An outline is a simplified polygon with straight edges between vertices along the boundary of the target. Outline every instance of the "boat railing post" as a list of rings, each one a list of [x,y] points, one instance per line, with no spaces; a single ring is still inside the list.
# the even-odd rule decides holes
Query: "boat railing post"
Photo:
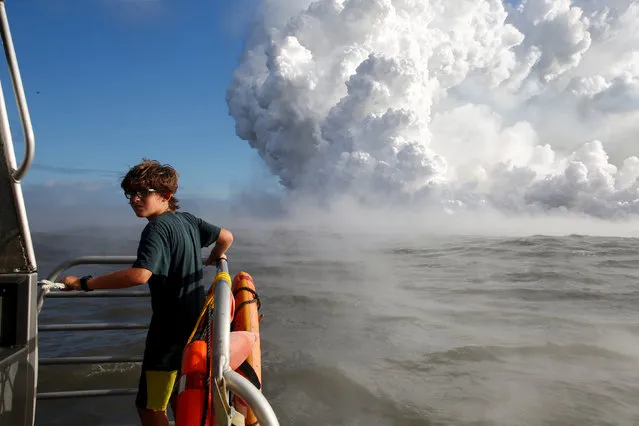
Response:
[[[222,380],[224,371],[229,365],[229,355],[230,325],[231,315],[230,311],[231,283],[227,261],[223,259],[218,261],[217,272],[214,282],[214,295],[215,299],[214,320],[214,335],[213,360],[214,376],[218,381]]]
[[[216,423],[222,425],[230,424],[229,414],[226,409],[229,407],[228,392],[225,391],[224,372],[226,369],[230,369],[229,365],[230,349],[230,313],[231,305],[230,301],[231,293],[231,281],[226,260],[221,259],[217,261],[217,272],[213,284],[214,288],[215,308],[213,311],[212,346],[212,375],[213,383],[210,385],[221,391],[212,391],[213,399],[213,406],[218,408],[215,413]],[[221,397],[225,400],[220,401]],[[220,408],[227,407],[223,410]]]
[[[218,272],[214,284],[215,298],[214,321],[214,346],[212,350],[213,359],[214,377],[218,385],[222,383],[228,385],[228,389],[242,398],[254,412],[261,426],[280,426],[277,418],[272,408],[265,397],[252,383],[230,368],[229,360],[230,346],[229,348],[230,334],[231,306],[230,299],[232,295],[232,283],[229,273],[227,261],[223,259],[218,261],[217,268]],[[216,412],[216,416],[220,416],[218,424],[223,420],[226,413],[220,413]],[[228,400],[221,404],[217,404],[218,407],[230,405]],[[214,398],[218,398],[219,392],[213,392]],[[224,392],[223,397],[228,399],[228,392]]]
[[[0,0],[0,32],[14,90],[15,97],[24,135],[25,143],[25,151],[23,163],[17,169],[13,171],[12,176],[15,182],[21,181],[30,167],[34,157],[35,145],[35,139],[32,125],[18,63],[12,39],[4,0]]]

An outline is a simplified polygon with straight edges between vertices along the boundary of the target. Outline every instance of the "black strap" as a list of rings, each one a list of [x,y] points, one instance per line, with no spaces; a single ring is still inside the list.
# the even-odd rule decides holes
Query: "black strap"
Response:
[[[254,303],[258,303],[258,312],[259,310],[260,304],[258,299],[251,299],[253,300],[248,300],[241,303],[237,306],[235,312],[235,317],[243,306],[249,304]]]
[[[237,371],[241,372],[257,389],[261,389],[261,384],[256,372],[246,359],[237,369]],[[235,317],[243,306],[253,303],[257,303],[258,312],[261,307],[261,302],[258,295],[253,289],[244,286],[238,288],[233,291],[233,295],[235,296],[241,291],[247,291],[254,295],[254,299],[244,301],[237,306],[235,312]]]
[[[88,281],[93,278],[92,275],[88,275],[80,278],[80,283],[81,289],[85,291],[86,292],[93,291],[93,289],[89,288],[88,285]]]
[[[247,291],[251,293],[254,297],[254,299],[252,300],[256,300],[258,304],[258,311],[261,307],[261,302],[259,298],[259,295],[252,289],[248,287],[239,287],[233,291],[233,295],[235,296],[241,291]],[[243,302],[243,303],[247,303],[247,302]],[[252,303],[250,302],[248,302],[248,303]]]
[[[235,296],[241,291],[247,291],[251,293],[254,297],[254,299],[245,301],[241,303],[236,307],[235,314],[236,315],[243,306],[252,303],[257,303],[257,306],[258,312],[261,308],[261,302],[257,293],[252,289],[248,287],[239,287],[233,291],[233,295]]]
[[[233,291],[233,294],[234,296],[241,291],[247,291],[251,293],[257,298],[257,295],[255,291],[249,287],[245,286],[241,287],[239,287]]]
[[[203,332],[207,350],[206,361],[206,380],[205,378],[206,390],[204,393],[204,402],[201,421],[201,426],[206,426],[206,421],[209,416],[208,410],[210,405],[209,397],[212,393],[212,382],[211,378],[212,372],[211,368],[212,356],[211,345],[212,331],[210,326],[213,319],[213,312],[211,308],[208,308],[206,313],[207,319]]]
[[[251,365],[250,365],[246,359],[237,369],[237,371],[241,372],[257,389],[261,389],[261,384],[257,374]]]

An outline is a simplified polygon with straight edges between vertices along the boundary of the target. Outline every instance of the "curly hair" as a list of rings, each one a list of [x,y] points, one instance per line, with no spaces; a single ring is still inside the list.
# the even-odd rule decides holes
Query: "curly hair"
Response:
[[[174,195],[169,199],[169,209],[174,211],[179,209],[179,200],[174,196],[178,189],[178,174],[174,168],[167,164],[162,164],[155,160],[143,158],[142,162],[130,169],[123,178],[121,184],[121,188],[126,192],[132,192],[147,189],[153,189],[161,193],[170,193]]]

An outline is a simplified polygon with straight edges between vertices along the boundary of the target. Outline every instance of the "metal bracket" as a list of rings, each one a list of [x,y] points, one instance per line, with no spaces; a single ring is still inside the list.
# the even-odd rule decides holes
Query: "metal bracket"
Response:
[[[216,420],[216,424],[219,426],[232,426],[232,410],[226,397],[228,393],[224,378],[220,380],[213,380],[214,384],[214,393],[213,397],[214,405],[214,409]]]

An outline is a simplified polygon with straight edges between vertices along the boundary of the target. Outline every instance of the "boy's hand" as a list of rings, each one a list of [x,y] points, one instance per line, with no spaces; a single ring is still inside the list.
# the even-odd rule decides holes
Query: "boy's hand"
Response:
[[[80,282],[80,278],[75,276],[66,276],[60,283],[65,284],[66,288],[61,291],[64,291],[81,290]]]

